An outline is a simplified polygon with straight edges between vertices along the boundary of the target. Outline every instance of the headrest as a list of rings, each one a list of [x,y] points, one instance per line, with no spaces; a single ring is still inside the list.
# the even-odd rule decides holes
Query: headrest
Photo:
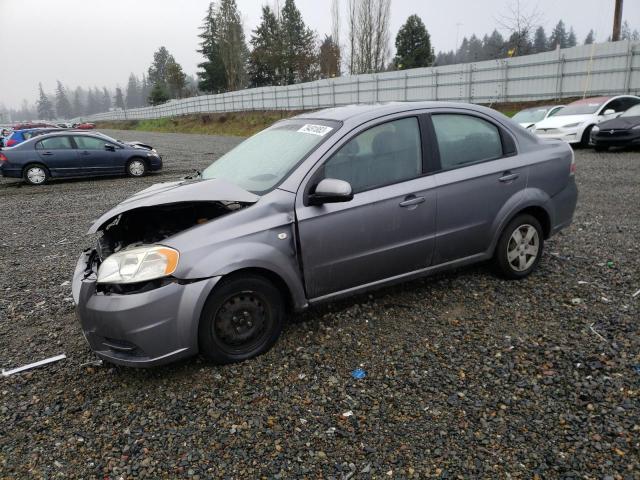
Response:
[[[377,134],[373,141],[372,146],[372,150],[374,154],[379,155],[385,154],[397,151],[399,149],[397,144],[399,139],[395,133],[387,130],[381,132]]]

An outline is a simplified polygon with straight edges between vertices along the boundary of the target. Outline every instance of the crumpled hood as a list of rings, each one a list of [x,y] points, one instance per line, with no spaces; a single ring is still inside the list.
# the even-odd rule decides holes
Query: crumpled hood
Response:
[[[635,126],[640,125],[640,116],[631,116],[627,117],[620,117],[602,122],[598,125],[601,130],[614,129],[620,129],[620,130],[633,128]]]
[[[200,180],[183,180],[156,184],[135,194],[104,214],[94,222],[87,233],[91,234],[95,233],[105,224],[121,213],[139,208],[188,202],[211,202],[220,201],[246,203],[256,203],[260,197],[233,184],[220,179],[214,179]]]
[[[585,115],[567,115],[555,116],[549,117],[536,124],[536,128],[539,129],[562,128],[566,125],[585,122],[592,118],[594,116],[591,114],[587,114]]]

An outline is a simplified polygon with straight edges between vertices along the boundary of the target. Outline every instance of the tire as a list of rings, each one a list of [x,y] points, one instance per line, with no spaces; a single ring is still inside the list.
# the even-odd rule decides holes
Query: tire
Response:
[[[581,148],[586,148],[592,145],[591,142],[591,132],[593,128],[593,124],[585,129],[581,138],[580,145]]]
[[[129,176],[134,177],[140,177],[144,176],[147,172],[147,166],[146,162],[142,158],[134,157],[127,162],[126,167],[126,172]]]
[[[23,171],[23,178],[25,182],[31,185],[42,185],[47,182],[50,176],[48,169],[44,165],[40,164],[30,164],[25,167]]]
[[[607,146],[597,145],[594,147],[596,152],[604,152],[608,151],[609,147]]]
[[[522,279],[532,273],[538,265],[542,256],[544,245],[544,236],[540,222],[530,214],[522,214],[515,217],[502,232],[495,251],[493,261],[496,272],[501,276],[508,279]],[[528,243],[523,243],[516,237],[516,232],[520,232],[520,238],[525,242],[527,234],[533,235]]]
[[[226,364],[240,362],[257,356],[269,350],[275,343],[281,334],[285,319],[285,304],[282,293],[269,281],[263,277],[255,275],[238,275],[223,280],[214,290],[206,301],[199,323],[199,348],[202,355],[217,364]]]

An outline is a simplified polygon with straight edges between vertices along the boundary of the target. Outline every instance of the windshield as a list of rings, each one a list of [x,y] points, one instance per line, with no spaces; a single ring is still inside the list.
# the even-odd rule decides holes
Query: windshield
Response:
[[[290,171],[323,141],[337,129],[338,124],[334,122],[310,120],[290,120],[281,122],[249,138],[224,155],[204,170],[201,177],[205,179],[218,178],[231,182],[244,189],[257,194],[263,194],[272,189],[282,181]]]
[[[603,102],[582,102],[576,103],[566,106],[553,115],[556,116],[580,115],[589,114],[594,114],[603,103]]]
[[[621,117],[631,117],[640,116],[640,104],[638,104],[630,108],[621,115]]]
[[[545,108],[541,108],[537,109],[534,108],[523,110],[514,115],[513,120],[519,123],[536,123],[544,119],[546,114],[548,110]]]

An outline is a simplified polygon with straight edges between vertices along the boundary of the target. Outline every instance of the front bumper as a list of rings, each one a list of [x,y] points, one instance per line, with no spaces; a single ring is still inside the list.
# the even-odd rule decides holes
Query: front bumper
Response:
[[[613,146],[611,147],[620,146],[618,147],[640,145],[640,130],[632,131],[634,130],[601,130],[595,134],[592,133],[591,138],[592,143],[597,146]]]
[[[562,140],[568,143],[573,144],[580,143],[581,139],[581,135],[579,134],[579,130],[576,126],[575,128],[559,128],[542,130],[537,128],[534,132],[538,137],[545,139],[551,139]]]
[[[221,277],[216,277],[185,283],[174,282],[158,288],[141,293],[119,294],[104,294],[96,290],[96,272],[86,266],[91,252],[87,251],[81,255],[75,270],[72,288],[76,311],[83,333],[91,349],[101,358],[112,363],[128,366],[143,367],[165,364],[183,358],[194,355],[198,352],[198,325],[201,312],[207,297]]]

